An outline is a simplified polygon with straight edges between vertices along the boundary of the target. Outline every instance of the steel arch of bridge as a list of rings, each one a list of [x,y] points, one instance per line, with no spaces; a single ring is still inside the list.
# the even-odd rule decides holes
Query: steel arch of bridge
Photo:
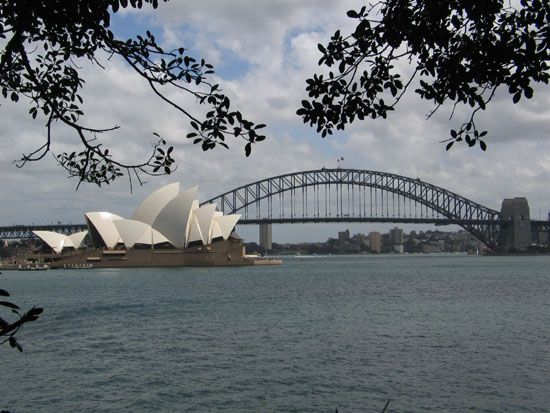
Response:
[[[366,170],[337,168],[305,171],[285,174],[261,180],[236,188],[204,202],[217,204],[219,210],[226,214],[239,213],[243,215],[239,224],[278,223],[335,222],[390,222],[415,223],[458,224],[492,249],[496,248],[499,225],[499,211],[493,210],[445,189],[420,180],[390,173]],[[313,200],[318,204],[313,206],[313,215],[305,212],[302,204],[302,215],[299,207],[290,208],[290,214],[275,216],[272,212],[274,203],[284,204],[286,195],[292,206],[293,200],[302,194],[301,202],[304,203],[304,193],[313,188]],[[362,188],[364,198],[368,187],[370,193],[370,215],[366,205],[359,207],[359,215],[344,213],[344,194],[347,186],[348,206],[350,197],[360,197]],[[325,195],[325,210],[323,215],[318,192],[315,199],[315,192],[324,189],[335,188],[335,198],[328,202],[336,205],[336,213],[333,217]],[[372,216],[373,192],[382,198],[382,216]],[[415,203],[415,216],[406,217],[406,200],[409,200],[409,214],[412,210],[411,203]],[[398,205],[403,205],[403,210],[395,211],[395,196],[398,196]],[[390,194],[393,199],[394,211],[389,214],[389,201]],[[249,216],[250,206],[256,206],[256,217]],[[386,196],[386,215],[384,215],[384,196]],[[422,216],[416,217],[419,204]],[[428,217],[428,211],[432,211],[432,217]]]

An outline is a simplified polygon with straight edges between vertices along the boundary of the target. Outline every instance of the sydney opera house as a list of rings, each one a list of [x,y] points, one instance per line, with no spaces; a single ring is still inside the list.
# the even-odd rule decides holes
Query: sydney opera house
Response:
[[[35,235],[43,241],[44,245],[42,259],[52,267],[71,267],[87,265],[98,267],[209,265],[246,265],[251,263],[245,256],[241,240],[231,234],[241,215],[226,215],[216,210],[216,204],[199,205],[197,186],[181,192],[179,182],[162,187],[150,195],[137,207],[130,220],[109,212],[89,212],[85,214],[88,230],[69,235],[46,231],[34,231]]]

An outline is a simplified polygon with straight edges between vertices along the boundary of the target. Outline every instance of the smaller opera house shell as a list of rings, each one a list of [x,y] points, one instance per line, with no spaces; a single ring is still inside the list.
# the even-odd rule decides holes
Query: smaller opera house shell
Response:
[[[62,234],[46,231],[34,231],[34,233],[58,255],[69,249],[78,249],[86,236],[91,247],[108,252],[124,249],[150,249],[161,248],[184,249],[194,246],[207,246],[216,241],[228,240],[241,215],[224,215],[216,209],[216,204],[199,205],[197,198],[198,186],[180,192],[180,183],[174,183],[163,187],[152,193],[139,205],[130,220],[109,212],[89,212],[85,213],[88,230],[67,236]]]

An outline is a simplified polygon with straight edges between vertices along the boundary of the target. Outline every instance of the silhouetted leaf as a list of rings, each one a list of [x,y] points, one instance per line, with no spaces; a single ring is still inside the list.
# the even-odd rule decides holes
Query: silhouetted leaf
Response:
[[[15,304],[14,304],[10,302],[4,301],[0,301],[0,305],[3,306],[8,307],[13,309],[18,310],[21,308]]]
[[[29,310],[28,314],[32,316],[37,316],[43,312],[43,309],[38,307],[35,307],[30,310]]]

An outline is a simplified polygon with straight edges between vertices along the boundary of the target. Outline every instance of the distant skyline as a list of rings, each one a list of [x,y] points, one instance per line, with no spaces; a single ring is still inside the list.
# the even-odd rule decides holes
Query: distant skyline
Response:
[[[289,172],[338,166],[337,158],[344,157],[341,167],[385,171],[422,179],[497,210],[504,198],[524,196],[529,200],[532,217],[545,219],[550,209],[550,91],[548,86],[535,86],[535,98],[512,105],[510,96],[504,93],[497,95],[489,110],[481,116],[478,123],[489,131],[487,152],[456,144],[449,153],[439,141],[448,136],[448,130],[461,122],[460,112],[449,122],[449,108],[443,108],[430,120],[425,119],[429,109],[412,94],[403,101],[401,107],[386,120],[358,122],[345,131],[323,139],[294,114],[305,96],[305,79],[319,71],[317,43],[326,42],[337,28],[349,33],[354,22],[346,17],[346,10],[360,8],[363,2],[348,0],[337,2],[326,0],[297,2],[289,0],[271,1],[235,1],[207,0],[200,2],[161,2],[158,9],[128,10],[114,16],[112,29],[122,37],[153,31],[166,47],[185,46],[191,55],[205,58],[215,66],[221,87],[232,98],[232,105],[256,123],[266,123],[267,140],[255,146],[250,158],[245,158],[241,142],[233,141],[230,149],[205,152],[184,137],[189,131],[188,122],[156,97],[122,62],[101,57],[106,71],[83,64],[85,112],[84,123],[93,126],[122,126],[116,133],[100,136],[112,153],[128,161],[141,159],[149,150],[156,131],[176,147],[174,151],[179,167],[173,175],[147,179],[148,183],[130,194],[128,181],[123,178],[113,185],[100,188],[88,184],[75,191],[77,181],[68,179],[52,156],[19,170],[11,162],[40,145],[45,133],[45,119],[32,120],[24,103],[14,104],[3,99],[0,109],[1,135],[0,170],[3,180],[0,190],[0,225],[60,222],[84,222],[83,212],[106,210],[127,217],[144,197],[155,189],[171,182],[180,182],[184,188],[199,185],[199,199],[207,199],[249,182]],[[331,235],[348,228],[353,232],[386,231],[385,226],[377,224],[274,225],[273,240],[277,242],[324,241]],[[75,137],[67,130],[57,126],[53,151],[58,153],[75,148]],[[239,233],[248,241],[258,241],[258,227],[240,228]],[[405,230],[426,230],[424,226],[404,226]]]

